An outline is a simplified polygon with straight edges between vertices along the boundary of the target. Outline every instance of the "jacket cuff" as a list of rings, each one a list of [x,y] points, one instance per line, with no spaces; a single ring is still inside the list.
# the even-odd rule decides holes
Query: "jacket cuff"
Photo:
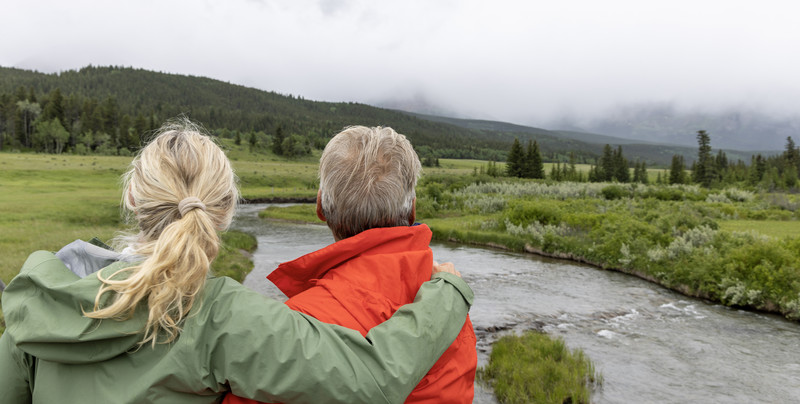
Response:
[[[439,272],[433,275],[432,279],[441,279],[455,287],[462,296],[469,307],[471,307],[474,301],[474,293],[465,281],[460,277],[450,273],[444,272]]]

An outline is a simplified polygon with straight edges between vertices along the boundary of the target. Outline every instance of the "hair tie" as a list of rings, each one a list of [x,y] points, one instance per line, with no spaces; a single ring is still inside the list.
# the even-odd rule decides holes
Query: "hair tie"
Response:
[[[204,211],[206,210],[206,206],[199,198],[195,197],[187,197],[180,201],[178,205],[178,209],[181,217],[185,216],[187,213],[193,209],[198,208]]]

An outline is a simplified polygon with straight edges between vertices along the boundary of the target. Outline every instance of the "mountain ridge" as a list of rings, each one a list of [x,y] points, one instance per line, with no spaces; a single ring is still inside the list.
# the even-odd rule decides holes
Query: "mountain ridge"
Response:
[[[43,101],[56,87],[69,99],[98,102],[110,99],[118,105],[119,113],[131,115],[144,114],[161,120],[184,113],[212,129],[226,128],[232,130],[273,132],[279,125],[289,132],[323,140],[347,125],[391,126],[411,139],[421,156],[428,155],[453,158],[478,158],[486,160],[503,160],[515,137],[524,142],[537,140],[545,157],[551,160],[566,161],[570,152],[574,152],[581,162],[592,162],[600,155],[604,144],[621,145],[637,152],[625,153],[629,160],[643,159],[649,164],[668,165],[671,154],[665,157],[665,151],[682,155],[690,163],[696,154],[696,149],[685,146],[632,141],[619,137],[571,131],[556,131],[504,122],[450,118],[388,109],[357,103],[310,101],[299,96],[285,95],[205,77],[165,73],[127,67],[87,67],[50,74],[0,66],[0,94],[14,94],[21,87],[34,90]],[[749,159],[749,152],[733,151],[732,159]]]

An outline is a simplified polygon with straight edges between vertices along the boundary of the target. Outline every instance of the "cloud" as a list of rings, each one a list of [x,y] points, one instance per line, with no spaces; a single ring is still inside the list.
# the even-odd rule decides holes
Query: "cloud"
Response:
[[[792,114],[800,101],[800,82],[795,77],[800,68],[800,54],[795,49],[800,40],[800,29],[794,21],[800,7],[791,1],[703,1],[643,2],[628,0],[553,2],[496,1],[488,2],[478,0],[379,2],[363,0],[297,0],[290,2],[268,0],[144,1],[75,0],[68,3],[46,0],[10,0],[4,7],[8,15],[0,29],[0,36],[14,40],[0,42],[0,65],[51,71],[78,68],[87,65],[124,65],[177,73],[207,76],[240,84],[322,100],[372,102],[384,100],[418,98],[465,116],[534,124],[564,116],[595,117],[619,106],[642,102],[669,102],[685,108],[723,108],[733,105],[744,105],[781,114]]]

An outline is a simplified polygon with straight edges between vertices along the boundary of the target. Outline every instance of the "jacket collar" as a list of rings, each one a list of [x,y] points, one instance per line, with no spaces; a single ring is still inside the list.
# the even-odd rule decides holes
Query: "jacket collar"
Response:
[[[423,249],[428,249],[432,234],[428,226],[424,224],[419,225],[369,229],[354,236],[334,243],[328,246],[288,262],[280,264],[267,278],[271,281],[289,298],[315,285],[313,280],[323,278],[327,272],[360,255],[378,250],[382,253],[400,252]]]

